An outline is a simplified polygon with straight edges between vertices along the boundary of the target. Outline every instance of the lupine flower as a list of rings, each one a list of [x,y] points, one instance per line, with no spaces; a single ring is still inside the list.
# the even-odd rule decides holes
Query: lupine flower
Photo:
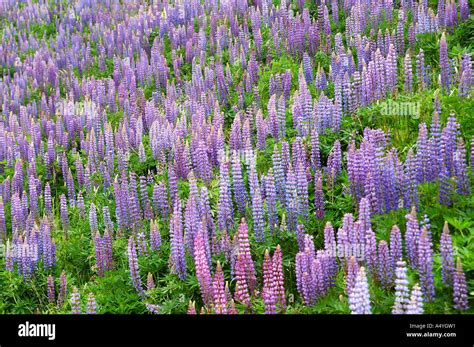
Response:
[[[253,223],[254,221],[253,227],[255,235],[256,242],[265,242],[264,227],[263,205],[259,186],[255,188],[252,198],[252,211]]]
[[[418,268],[420,275],[421,288],[425,299],[428,301],[432,301],[434,298],[435,292],[433,275],[432,270],[433,265],[432,262],[432,245],[428,235],[428,231],[425,226],[421,233],[418,243]]]
[[[95,297],[93,293],[89,293],[87,303],[87,309],[86,313],[89,314],[96,314],[97,307]]]
[[[232,226],[233,218],[233,209],[231,197],[229,176],[228,173],[228,163],[222,162],[220,170],[220,187],[218,207],[218,214],[219,228],[221,231],[226,230]]]
[[[268,248],[265,252],[263,264],[263,291],[262,295],[265,306],[265,314],[276,314],[275,299],[275,284],[274,282],[272,262],[269,253]]]
[[[216,314],[223,314],[227,313],[227,309],[228,305],[227,298],[225,292],[225,287],[224,274],[220,262],[218,261],[212,285],[213,300],[213,304],[214,310]]]
[[[465,275],[462,269],[462,265],[459,256],[457,260],[456,268],[453,274],[453,286],[454,308],[457,310],[467,310],[468,308],[467,288]]]
[[[449,67],[448,56],[448,51],[445,32],[443,32],[440,42],[439,65],[440,63],[440,74],[441,86],[445,91],[449,91],[450,87]]]
[[[67,295],[67,280],[65,272],[64,273],[64,269],[61,273],[60,278],[60,290],[58,296],[57,306],[61,308],[63,304],[66,299]]]
[[[139,268],[136,249],[135,242],[134,238],[131,236],[128,241],[128,258],[130,274],[132,281],[133,286],[142,297],[144,293],[142,286],[139,272]]]
[[[96,231],[94,239],[96,262],[97,271],[99,276],[103,276],[104,271],[106,262],[105,257],[105,250],[103,247],[102,237],[100,235],[98,231]]]
[[[441,233],[440,244],[441,268],[442,280],[444,284],[452,285],[452,276],[455,270],[453,251],[452,239],[449,230],[448,223],[445,221],[442,234]]]
[[[349,306],[351,310],[352,314],[371,314],[371,307],[369,290],[365,268],[361,267],[355,281],[353,288],[349,293]]]
[[[244,218],[242,218],[238,231],[237,236],[237,258],[240,257],[242,262],[242,265],[246,280],[247,286],[251,294],[254,291],[256,282],[255,269],[250,250],[250,243],[248,237],[248,226]]]
[[[150,246],[152,251],[156,251],[160,249],[161,245],[161,235],[158,227],[158,223],[156,221],[152,220],[150,222]]]
[[[469,195],[470,191],[470,186],[469,182],[468,171],[466,161],[466,152],[463,140],[459,139],[456,150],[454,153],[453,161],[454,167],[454,173],[456,180],[456,190],[458,194],[463,195]]]
[[[389,252],[389,248],[387,242],[381,239],[378,246],[378,255],[377,262],[378,274],[378,278],[386,289],[388,287],[392,284],[392,280],[393,272],[392,263]]]
[[[171,257],[172,271],[177,274],[181,279],[185,279],[187,277],[186,264],[185,251],[185,247],[183,237],[183,231],[181,202],[178,197],[175,203],[174,212],[170,222],[170,231],[171,253]]]
[[[272,258],[272,263],[273,281],[274,289],[275,303],[280,310],[286,310],[286,296],[285,292],[284,279],[282,259],[282,253],[280,245],[277,246]]]
[[[443,165],[442,167],[438,178],[439,182],[439,196],[438,200],[441,205],[450,206],[452,205],[452,197],[454,189],[450,179],[449,174],[447,170],[447,167]]]
[[[396,262],[395,277],[395,302],[391,312],[394,314],[403,314],[407,311],[410,300],[409,298],[410,294],[408,287],[407,272],[406,263],[400,259]]]
[[[191,314],[194,315],[198,313],[196,313],[195,302],[190,301],[188,307],[188,309],[187,314]]]
[[[237,256],[237,260],[235,266],[236,282],[236,286],[234,295],[234,299],[248,307],[251,305],[250,298],[249,290],[246,277],[245,264],[243,258],[240,254]]]
[[[394,225],[391,230],[390,239],[390,255],[392,262],[392,268],[395,269],[397,262],[401,260],[403,255],[402,250],[402,242],[401,233],[399,227],[396,225]]]
[[[66,198],[64,194],[63,193],[60,197],[60,213],[62,222],[62,226],[66,236],[67,238],[68,232],[69,222],[67,206]]]
[[[71,313],[74,314],[81,314],[81,307],[80,296],[77,287],[73,287],[73,290],[71,296]]]
[[[366,265],[368,269],[373,276],[377,278],[378,277],[377,270],[377,245],[375,233],[370,229],[365,233],[365,242],[364,257]]]
[[[324,194],[322,184],[322,176],[320,171],[318,171],[315,176],[315,189],[314,196],[316,216],[319,219],[323,219],[324,217],[325,212],[324,207]]]
[[[154,288],[155,286],[153,278],[153,275],[149,272],[147,276],[147,290],[150,290]]]
[[[203,230],[201,229],[198,233],[195,239],[194,244],[194,248],[195,252],[194,254],[196,270],[196,276],[199,282],[200,289],[203,300],[206,305],[209,306],[211,305],[213,296],[212,291],[212,279],[209,267],[208,258],[206,253],[206,249]]]
[[[54,303],[55,301],[55,293],[54,282],[54,278],[50,275],[49,275],[47,280],[48,296],[48,302],[50,303]]]
[[[346,278],[346,292],[349,293],[353,290],[359,271],[359,265],[355,257],[356,256],[351,256],[348,261],[347,263]]]
[[[418,242],[420,233],[419,226],[418,222],[416,218],[416,211],[415,207],[413,207],[410,214],[407,214],[405,217],[407,221],[406,224],[405,240],[406,252],[409,264],[416,268],[418,264]]]
[[[419,286],[418,283],[413,286],[411,293],[410,300],[406,310],[406,314],[423,314],[424,311],[423,306],[423,295]]]
[[[409,51],[407,51],[404,61],[404,80],[405,84],[404,89],[405,92],[409,93],[413,91],[413,79],[412,66],[411,57]]]
[[[154,314],[160,314],[160,306],[152,304],[146,303],[145,306],[148,310],[149,311]]]

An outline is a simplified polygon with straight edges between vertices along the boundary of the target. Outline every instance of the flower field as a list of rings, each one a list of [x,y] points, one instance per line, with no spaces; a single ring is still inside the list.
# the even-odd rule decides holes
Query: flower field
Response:
[[[0,1],[0,314],[108,314],[474,314],[474,92],[473,81],[474,20],[467,0],[12,0]]]

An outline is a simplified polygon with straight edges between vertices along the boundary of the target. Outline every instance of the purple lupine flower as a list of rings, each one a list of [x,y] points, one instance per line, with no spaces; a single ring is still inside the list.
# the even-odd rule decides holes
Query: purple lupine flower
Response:
[[[454,167],[454,173],[456,181],[456,192],[461,195],[466,195],[466,196],[470,194],[470,186],[468,174],[468,170],[466,162],[466,151],[463,140],[459,139],[456,150],[454,153],[453,161]]]
[[[253,227],[255,235],[256,242],[265,242],[264,227],[264,215],[262,199],[259,186],[256,186],[252,198],[252,207]]]
[[[378,247],[378,255],[377,262],[378,278],[382,284],[385,289],[392,285],[393,279],[393,273],[392,262],[390,257],[388,244],[385,240],[380,240]]]
[[[371,307],[369,289],[365,268],[361,267],[355,281],[353,288],[349,293],[349,305],[352,314],[371,314]]]
[[[438,200],[441,205],[447,206],[451,206],[452,204],[452,197],[454,190],[454,188],[449,176],[449,173],[447,167],[443,164],[438,177],[439,185],[439,191]]]
[[[170,198],[172,203],[174,204],[176,197],[177,199],[178,190],[177,183],[178,179],[173,165],[169,165],[168,170],[168,176],[169,192]]]
[[[218,216],[219,228],[221,231],[228,230],[232,226],[233,222],[233,209],[230,189],[230,185],[228,169],[228,162],[222,162],[220,168],[220,182],[219,186],[220,188],[219,193],[218,212]]]
[[[241,215],[245,215],[245,211],[247,203],[247,194],[242,174],[242,169],[240,161],[238,156],[235,151],[232,156],[232,169],[233,189],[235,201]]]
[[[138,254],[140,256],[148,255],[148,249],[146,240],[145,235],[143,232],[138,232],[140,233],[136,234],[136,242]]]
[[[80,296],[77,287],[74,286],[73,289],[71,296],[71,313],[74,314],[81,314],[81,307]]]
[[[206,252],[205,238],[205,234],[201,225],[201,228],[198,233],[194,241],[194,256],[196,271],[196,276],[198,280],[202,298],[206,306],[210,306],[212,303],[213,294],[212,296],[212,279],[209,267],[208,256]]]
[[[365,197],[364,197],[360,199],[359,206],[359,218],[358,218],[361,223],[362,230],[364,233],[372,227],[371,222],[371,211],[369,199]]]
[[[319,170],[321,167],[320,150],[320,146],[319,135],[316,129],[313,129],[312,133],[311,134],[311,163],[314,170]]]
[[[413,150],[410,149],[407,156],[404,166],[404,178],[403,182],[404,202],[404,208],[410,208],[413,206],[419,207],[418,190],[418,186],[416,183],[416,162],[413,154]]]
[[[279,201],[282,206],[286,206],[285,204],[286,202],[285,173],[283,165],[282,160],[281,154],[276,144],[274,150],[272,156],[273,169],[275,177],[275,182]]]
[[[239,254],[236,261],[235,266],[236,285],[235,290],[234,297],[235,301],[240,302],[249,308],[251,304],[249,290],[246,277],[246,266],[242,256]]]
[[[401,260],[403,256],[402,245],[402,239],[400,230],[398,226],[394,225],[391,230],[390,237],[390,255],[392,262],[392,268],[394,269],[399,261]]]
[[[182,212],[181,202],[178,197],[175,202],[174,212],[171,218],[170,225],[171,258],[172,272],[176,273],[183,280],[187,277],[186,264],[185,250],[183,229]]]
[[[188,305],[187,315],[188,314],[193,315],[197,314],[195,306],[195,302],[190,301]]]
[[[419,269],[421,287],[424,297],[426,301],[430,301],[434,300],[435,292],[433,275],[432,266],[433,268],[432,251],[432,244],[429,238],[427,229],[424,226],[418,242],[418,271]]]
[[[311,60],[307,52],[304,52],[303,55],[302,64],[303,66],[304,76],[307,84],[311,84],[313,80],[313,74]]]
[[[439,63],[440,67],[440,75],[441,87],[442,87],[444,91],[449,92],[450,87],[449,64],[448,51],[445,32],[443,32],[440,41]]]
[[[128,241],[128,259],[130,274],[134,288],[136,289],[140,296],[144,296],[144,290],[143,290],[139,272],[139,268],[136,249],[135,241],[132,235]]]
[[[370,229],[365,233],[365,242],[364,257],[366,265],[371,274],[377,279],[377,246],[375,233]]]
[[[275,180],[273,174],[273,170],[270,168],[267,176],[265,180],[265,185],[266,201],[268,224],[269,228],[272,235],[274,235],[277,228],[279,224],[279,220],[277,208],[277,200],[276,202],[277,197],[275,184]]]
[[[158,222],[151,219],[150,224],[150,246],[152,251],[156,251],[160,249],[161,245],[161,235],[158,226]]]
[[[272,258],[273,283],[274,287],[274,291],[275,303],[280,310],[282,311],[286,309],[286,299],[284,283],[284,279],[282,259],[282,253],[280,245],[277,246]]]
[[[102,238],[102,248],[104,253],[105,269],[109,270],[113,269],[114,265],[113,263],[112,242],[112,238],[108,230],[106,230]]]
[[[265,314],[276,314],[275,299],[275,283],[272,281],[274,280],[273,273],[272,263],[268,249],[264,253],[263,270],[263,286],[262,293],[263,299],[265,306]]]
[[[66,198],[64,194],[63,193],[60,197],[60,212],[63,230],[64,230],[67,239],[68,232],[69,222],[67,205]]]
[[[320,220],[324,218],[325,213],[324,204],[324,196],[322,179],[322,175],[320,171],[317,171],[315,175],[315,185],[314,198],[314,202],[316,217]]]
[[[408,260],[408,262],[412,267],[417,268],[418,262],[418,242],[420,234],[419,224],[416,218],[416,211],[415,207],[413,207],[410,214],[407,214],[405,217],[407,221],[406,223],[405,240],[406,253]]]
[[[304,238],[306,234],[305,233],[304,225],[300,224],[297,224],[296,230],[296,234],[298,246],[300,251],[304,251]]]
[[[336,140],[329,155],[327,165],[327,169],[329,173],[329,174],[333,175],[333,180],[342,170],[342,162],[341,149],[341,145],[339,140]]]
[[[418,89],[421,91],[425,90],[426,85],[426,81],[425,77],[426,73],[426,68],[424,58],[424,52],[421,48],[419,53],[416,57],[416,73],[418,85]]]
[[[413,79],[412,66],[412,62],[411,57],[409,51],[407,51],[405,56],[404,63],[404,92],[409,93],[413,92]]]
[[[105,268],[105,250],[103,249],[103,245],[102,238],[99,233],[99,231],[95,232],[94,243],[96,260],[96,264],[98,276],[103,276]]]
[[[147,287],[147,291],[151,290],[156,287],[154,282],[152,273],[149,272],[147,276],[147,284],[146,289]]]
[[[263,115],[261,110],[257,110],[256,120],[257,140],[257,148],[260,150],[265,150],[266,142],[267,126],[263,119]]]
[[[86,313],[89,314],[96,314],[97,308],[96,301],[95,297],[93,293],[89,293],[87,303],[87,309]]]
[[[97,211],[94,203],[91,203],[89,213],[89,222],[90,226],[91,234],[94,234],[98,232],[97,212]]]
[[[461,0],[459,1],[460,15],[461,21],[466,21],[469,17],[469,4],[468,0]]]
[[[45,213],[48,215],[52,215],[52,206],[51,189],[49,183],[50,182],[47,182],[44,191],[44,199]]]
[[[113,234],[113,230],[114,228],[113,223],[111,219],[110,210],[108,206],[104,206],[102,212],[103,210],[103,217],[106,231],[110,232],[109,233],[109,234]]]
[[[165,184],[163,182],[159,182],[159,183],[154,185],[153,192],[153,205],[155,213],[155,216],[161,215],[163,219],[167,219],[168,215],[169,204],[168,203],[168,197]]]
[[[453,294],[454,308],[457,310],[463,311],[468,309],[468,296],[466,282],[466,278],[464,273],[462,269],[462,265],[459,257],[458,256],[456,267],[456,269],[453,274]]]
[[[292,167],[290,163],[287,175],[286,185],[285,190],[286,188],[286,211],[288,215],[288,222],[290,230],[296,230],[297,214],[297,187],[296,178]]]
[[[64,302],[65,302],[67,295],[67,280],[66,275],[64,269],[61,273],[60,278],[60,289],[58,295],[57,305],[58,307],[62,307]]]
[[[394,305],[392,309],[392,314],[404,314],[408,308],[410,301],[409,297],[410,293],[408,288],[408,284],[406,263],[401,259],[396,262],[395,277],[395,300]]]
[[[244,218],[242,218],[237,234],[237,256],[241,258],[243,264],[242,264],[248,289],[252,295],[255,288],[256,282],[256,278],[254,265],[250,249],[250,244],[248,236],[248,226]]]
[[[145,305],[148,310],[149,311],[154,314],[160,314],[160,306],[154,304],[146,303]]]
[[[213,305],[214,310],[216,314],[226,314],[228,305],[227,297],[225,291],[225,283],[224,274],[219,260],[217,263],[213,281],[212,283]]]
[[[355,257],[356,256],[351,256],[348,261],[347,263],[346,278],[346,291],[349,295],[353,289],[359,272],[359,265]]]
[[[54,303],[55,301],[55,295],[54,278],[51,276],[53,275],[48,275],[47,281],[48,297],[48,302],[50,303]]]
[[[447,222],[445,221],[442,234],[440,240],[440,246],[441,266],[442,280],[444,284],[451,285],[453,284],[452,280],[452,276],[455,270],[453,251],[452,238],[449,232],[449,227]]]
[[[413,287],[411,292],[410,301],[406,309],[406,314],[423,314],[424,311],[423,306],[423,295],[419,286],[417,282]]]

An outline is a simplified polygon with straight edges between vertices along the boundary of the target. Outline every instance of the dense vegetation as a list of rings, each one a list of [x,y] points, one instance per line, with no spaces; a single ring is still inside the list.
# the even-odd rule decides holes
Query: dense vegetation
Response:
[[[474,22],[466,0],[413,1],[371,0],[292,1],[248,0],[223,1],[5,0],[0,3],[0,106],[0,241],[3,246],[0,261],[0,313],[474,313],[474,119],[472,50],[474,46]]]

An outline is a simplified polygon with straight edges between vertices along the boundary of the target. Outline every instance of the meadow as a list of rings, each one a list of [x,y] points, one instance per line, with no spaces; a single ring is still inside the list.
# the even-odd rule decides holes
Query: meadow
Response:
[[[324,0],[147,0],[3,0],[0,4],[0,314],[119,314],[473,314],[474,310],[474,127],[473,75],[474,23],[467,0]]]

